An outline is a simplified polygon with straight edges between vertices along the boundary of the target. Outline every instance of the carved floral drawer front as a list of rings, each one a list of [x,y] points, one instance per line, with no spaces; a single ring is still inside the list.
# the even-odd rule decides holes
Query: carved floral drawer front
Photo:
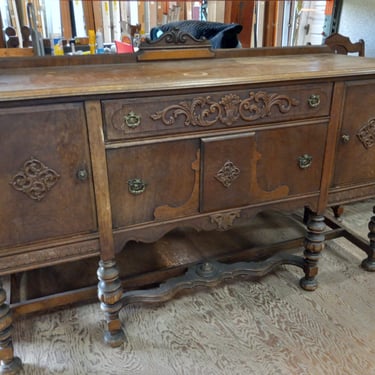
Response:
[[[15,109],[0,109],[1,134],[0,139],[1,158],[0,167],[0,219],[2,227],[0,234],[0,247],[21,244],[68,235],[93,232],[97,230],[91,173],[91,168],[84,109],[82,103],[76,103],[14,108]]]
[[[202,168],[201,172],[202,190],[200,205],[200,212],[206,212],[262,202],[282,200],[292,196],[319,193],[327,128],[327,123],[323,122],[310,125],[245,133],[234,136],[209,137],[202,139]]]
[[[347,82],[345,88],[345,98],[341,128],[339,132],[334,176],[332,186],[337,187],[360,183],[375,182],[375,84],[375,80],[372,81],[367,81]]]
[[[107,150],[107,155],[109,183],[113,222],[114,228],[157,220],[164,220],[198,213],[199,177],[199,165],[200,159],[199,140],[187,141],[170,142],[121,148],[122,149]]]
[[[106,139],[110,141],[133,138],[141,136],[153,136],[157,134],[166,134],[213,129],[233,128],[234,127],[284,121],[328,115],[330,108],[332,89],[332,84],[328,83],[316,84],[296,85],[277,87],[243,89],[236,91],[204,92],[196,94],[127,99],[106,100],[102,102],[104,117],[104,129]]]

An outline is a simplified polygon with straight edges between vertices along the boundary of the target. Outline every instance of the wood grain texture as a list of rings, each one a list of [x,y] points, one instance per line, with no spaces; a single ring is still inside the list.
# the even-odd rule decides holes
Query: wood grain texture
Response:
[[[358,267],[365,255],[343,238],[329,241],[320,261],[319,288],[313,293],[304,292],[298,285],[300,270],[289,266],[283,266],[276,272],[257,282],[239,280],[211,289],[198,290],[194,293],[186,293],[170,302],[154,305],[131,305],[122,310],[120,316],[124,323],[128,341],[123,347],[113,349],[105,346],[101,335],[105,325],[98,303],[71,308],[18,321],[15,325],[14,342],[16,355],[23,358],[25,375],[64,374],[71,375],[94,374],[122,375],[131,374],[151,375],[155,374],[262,375],[266,374],[289,375],[332,375],[375,374],[375,332],[373,328],[373,312],[375,308],[375,275]],[[363,237],[367,237],[367,226],[374,200],[345,206],[344,222]]]
[[[126,93],[131,95],[148,91],[159,92],[162,88],[165,93],[169,91],[173,96],[173,90],[180,89],[195,89],[199,87],[209,87],[214,84],[218,87],[226,87],[234,85],[259,84],[312,79],[320,80],[346,76],[357,77],[374,74],[375,64],[372,58],[351,59],[346,56],[330,54],[312,54],[307,57],[303,55],[244,58],[239,57],[199,60],[200,74],[196,73],[196,65],[189,60],[136,63],[128,63],[125,70],[121,64],[113,64],[110,69],[104,65],[69,66],[69,75],[60,67],[49,67],[47,71],[43,69],[5,69],[0,74],[0,100],[5,101],[60,97],[68,97],[86,95]],[[91,80],[94,75],[97,80]],[[145,81],[144,77],[150,77]]]

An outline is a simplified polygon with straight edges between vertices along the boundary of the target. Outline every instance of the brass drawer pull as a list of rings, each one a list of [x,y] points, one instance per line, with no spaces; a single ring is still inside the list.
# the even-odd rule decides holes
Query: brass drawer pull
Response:
[[[82,167],[83,168],[79,168],[76,174],[76,175],[78,179],[78,180],[82,181],[86,181],[88,178],[88,172],[86,168]]]
[[[298,162],[299,166],[301,169],[305,169],[310,167],[312,163],[312,156],[307,154],[304,154],[298,158]]]
[[[350,139],[350,135],[346,134],[342,134],[341,139],[342,143],[345,144],[349,143]]]
[[[138,127],[141,123],[141,115],[138,115],[136,114],[132,111],[131,111],[126,115],[124,117],[124,121],[126,125],[130,128],[134,128]]]
[[[134,195],[138,195],[144,192],[146,187],[146,183],[141,179],[135,178],[136,179],[132,179],[128,180],[128,189],[130,193]]]
[[[311,108],[315,108],[319,106],[320,104],[320,95],[316,94],[312,94],[308,99],[308,103]]]

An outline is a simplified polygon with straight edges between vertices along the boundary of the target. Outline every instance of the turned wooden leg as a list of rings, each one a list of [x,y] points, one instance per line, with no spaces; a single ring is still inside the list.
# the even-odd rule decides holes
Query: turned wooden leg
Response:
[[[101,308],[105,316],[107,324],[107,329],[104,336],[104,339],[106,343],[113,347],[119,346],[125,341],[125,337],[119,317],[119,312],[122,307],[121,296],[122,298],[122,286],[119,277],[119,273],[114,260],[108,261],[100,261],[97,273],[99,281],[98,286],[98,297],[101,303]]]
[[[12,319],[11,312],[10,308],[6,302],[6,293],[3,287],[2,281],[0,277],[0,374],[17,374],[22,368],[22,362],[18,357],[14,357],[14,353],[11,332],[12,334]]]
[[[369,231],[368,237],[370,241],[370,248],[368,252],[368,257],[362,261],[362,266],[365,270],[374,272],[375,270],[375,216],[372,216],[368,225]],[[375,205],[373,208],[373,213],[375,213]]]
[[[325,237],[323,232],[325,228],[324,217],[316,214],[312,213],[310,219],[310,220],[307,224],[307,233],[305,237],[304,246],[305,247],[304,254],[304,261],[305,263],[304,268],[305,276],[300,280],[300,284],[303,289],[308,291],[312,291],[316,289],[318,285],[316,278],[318,271],[318,262],[320,254],[324,247],[324,241]]]

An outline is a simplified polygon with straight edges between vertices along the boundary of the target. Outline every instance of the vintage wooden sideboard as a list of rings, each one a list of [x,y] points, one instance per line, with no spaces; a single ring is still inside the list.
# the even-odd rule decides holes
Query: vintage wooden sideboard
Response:
[[[191,51],[183,58],[166,53],[170,60],[161,60],[161,52],[155,52],[152,59],[146,55],[107,57],[92,57],[32,58],[28,60],[6,59],[0,62],[0,220],[0,275],[4,276],[46,266],[100,255],[98,294],[107,323],[105,339],[112,346],[120,345],[124,338],[118,313],[124,304],[136,301],[165,300],[179,290],[197,285],[213,285],[221,280],[238,275],[262,276],[281,263],[299,266],[305,273],[299,284],[308,291],[317,288],[318,258],[324,246],[325,211],[327,207],[375,196],[375,59],[336,55],[323,48],[306,47],[302,49],[216,51],[207,54]],[[262,210],[272,208],[291,211],[308,206],[311,216],[307,224],[302,256],[280,253],[261,262],[239,262],[227,264],[203,260],[183,275],[150,290],[123,292],[115,259],[130,240],[145,242],[157,241],[174,228],[184,226],[206,231],[223,231],[245,222]],[[0,373],[17,373],[22,362],[13,354],[11,310],[4,287],[0,288]],[[363,268],[375,271],[375,218],[371,218],[367,257],[363,262]]]

